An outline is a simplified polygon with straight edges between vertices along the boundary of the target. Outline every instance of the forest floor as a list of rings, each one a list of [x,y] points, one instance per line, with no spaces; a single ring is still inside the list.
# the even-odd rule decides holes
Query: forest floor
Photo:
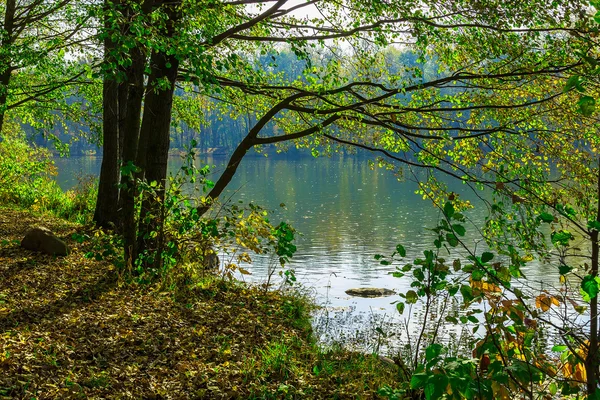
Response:
[[[73,233],[81,233],[90,229],[48,216],[34,215],[26,211],[2,206],[0,210],[0,398],[141,398],[145,399],[308,398],[377,398],[377,390],[385,385],[395,386],[399,372],[392,366],[383,364],[377,357],[339,350],[323,351],[311,339],[306,300],[214,278],[199,283],[184,296],[152,286],[127,283],[113,264],[84,257],[91,244],[80,244],[70,238]],[[71,253],[66,257],[52,257],[22,249],[18,244],[28,229],[40,225],[49,228],[68,243]]]

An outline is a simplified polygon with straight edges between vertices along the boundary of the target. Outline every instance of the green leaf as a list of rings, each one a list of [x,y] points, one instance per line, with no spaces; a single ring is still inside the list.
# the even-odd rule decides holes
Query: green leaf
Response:
[[[473,272],[475,268],[473,264],[468,264],[462,267],[462,271],[466,273],[471,273]]]
[[[548,213],[543,213],[538,216],[538,219],[542,221],[542,222],[549,223],[554,222],[554,217],[552,214]]]
[[[410,290],[405,294],[406,298],[406,303],[411,304],[417,303],[418,297],[417,293],[413,290]]]
[[[405,309],[405,303],[401,302],[398,302],[396,305],[396,307],[399,313],[402,315]]]
[[[431,376],[424,389],[426,400],[436,400],[442,398],[446,392],[446,390],[448,383],[448,377],[443,374],[436,374]]]
[[[565,265],[560,265],[559,267],[559,271],[560,275],[565,275],[572,271],[573,268],[571,266]]]
[[[473,281],[481,281],[484,276],[485,276],[485,272],[480,269],[477,269],[472,272],[471,277]]]
[[[453,285],[448,287],[448,294],[451,296],[455,296],[459,289],[460,288],[456,285]]]
[[[482,263],[486,263],[492,260],[494,257],[493,253],[489,252],[484,252],[481,257],[481,261]]]
[[[465,302],[469,302],[474,299],[474,298],[471,287],[467,285],[461,285],[460,290],[460,292]]]
[[[443,348],[441,344],[433,343],[435,344],[432,344],[426,348],[426,360],[429,361],[433,360],[433,359],[438,357],[441,353]]]
[[[564,345],[554,345],[551,350],[554,352],[562,352],[568,349],[568,346]]]
[[[446,202],[443,212],[445,216],[449,219],[454,215],[455,211],[452,203],[448,202]]]
[[[585,61],[589,63],[591,67],[595,68],[598,64],[598,60],[592,57],[585,55],[584,54],[583,58]],[[599,16],[600,18],[600,16],[597,12],[597,16]]]
[[[446,239],[450,246],[452,247],[456,247],[459,243],[458,239],[454,234],[450,233],[446,234]]]
[[[453,224],[455,225],[452,225],[453,230],[460,236],[464,236],[466,232],[466,230],[463,226],[458,224]]]
[[[579,112],[585,116],[590,116],[594,113],[596,104],[596,102],[594,98],[590,96],[582,96],[577,103],[579,108]]]
[[[413,269],[413,274],[417,280],[421,282],[425,280],[425,275],[422,269],[423,268],[418,268],[414,270]]]
[[[599,290],[598,285],[596,278],[591,275],[588,275],[583,278],[581,285],[581,289],[588,295],[590,299],[595,298],[597,295]]]
[[[593,230],[591,229],[595,230],[600,231],[600,221],[594,220],[590,220],[587,225],[588,229]]]
[[[570,240],[574,239],[573,235],[568,231],[564,230],[559,231],[551,233],[551,242],[556,246],[560,245],[562,246],[566,246],[568,245]]]
[[[464,215],[460,213],[456,213],[456,211],[454,215],[453,214],[453,219],[458,221],[463,222],[465,221]]]
[[[410,388],[413,389],[418,389],[423,388],[426,384],[429,378],[429,376],[425,373],[416,373],[412,375],[410,383]]]
[[[563,205],[559,204],[556,206],[556,210],[560,213],[567,216],[572,217],[576,217],[577,214],[573,207],[572,207],[568,205]]]
[[[572,75],[567,81],[563,90],[565,93],[574,88],[578,90],[584,90],[581,86],[581,77],[578,75]]]
[[[399,243],[396,247],[396,250],[401,257],[405,257],[406,255],[406,251],[404,247],[400,244]]]

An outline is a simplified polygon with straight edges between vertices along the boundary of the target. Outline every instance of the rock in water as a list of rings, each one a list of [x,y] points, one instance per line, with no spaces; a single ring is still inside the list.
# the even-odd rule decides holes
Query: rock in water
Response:
[[[21,247],[29,250],[36,251],[51,255],[67,256],[68,252],[68,248],[65,242],[64,242],[53,234],[49,229],[42,227],[34,227],[27,232],[21,242]]]
[[[353,289],[348,289],[345,293],[352,296],[363,297],[383,297],[390,296],[396,294],[393,290],[388,289],[384,288],[355,288]]]

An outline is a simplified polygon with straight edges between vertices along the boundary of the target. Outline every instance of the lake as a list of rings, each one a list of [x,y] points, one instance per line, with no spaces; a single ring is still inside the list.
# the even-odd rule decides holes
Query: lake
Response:
[[[365,320],[390,321],[399,320],[394,303],[398,296],[369,299],[351,297],[345,294],[346,289],[357,287],[383,287],[404,292],[410,288],[409,278],[395,279],[388,274],[396,266],[384,266],[374,259],[375,254],[390,255],[399,242],[407,248],[407,261],[423,255],[423,250],[433,249],[432,233],[426,229],[436,226],[440,214],[438,210],[414,192],[418,188],[415,182],[407,181],[399,182],[392,173],[379,169],[371,170],[366,158],[355,156],[338,156],[331,158],[306,158],[247,157],[241,164],[235,177],[223,198],[253,202],[274,211],[271,221],[276,224],[282,219],[291,224],[301,235],[296,242],[298,249],[289,267],[294,269],[299,282],[315,295],[316,301],[335,313],[346,331],[369,325]],[[96,156],[54,160],[59,172],[57,180],[65,190],[77,184],[77,176],[99,173],[101,159]],[[531,262],[525,271],[529,283],[538,282],[553,285],[558,281],[557,267]],[[254,257],[254,263],[249,268],[252,281],[263,282],[275,260],[268,257]],[[476,204],[482,204],[469,187],[458,182],[448,181],[450,189]],[[475,225],[482,227],[487,213],[485,207],[480,206],[465,214]],[[466,242],[478,247],[478,254],[485,247],[474,228],[467,226]],[[223,168],[227,160],[222,158],[204,158],[204,164],[215,165],[213,180]],[[173,158],[170,168],[174,170],[181,164],[179,158]],[[285,203],[285,210],[279,207],[280,203]]]

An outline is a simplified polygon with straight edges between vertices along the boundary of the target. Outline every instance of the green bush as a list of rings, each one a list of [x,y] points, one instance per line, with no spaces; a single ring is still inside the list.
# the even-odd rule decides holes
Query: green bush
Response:
[[[0,202],[7,204],[13,204],[36,211],[49,212],[63,218],[79,222],[87,222],[93,217],[97,187],[94,179],[88,178],[81,181],[78,187],[65,193],[53,179],[57,172],[48,150],[29,145],[23,137],[17,136],[0,135]]]

